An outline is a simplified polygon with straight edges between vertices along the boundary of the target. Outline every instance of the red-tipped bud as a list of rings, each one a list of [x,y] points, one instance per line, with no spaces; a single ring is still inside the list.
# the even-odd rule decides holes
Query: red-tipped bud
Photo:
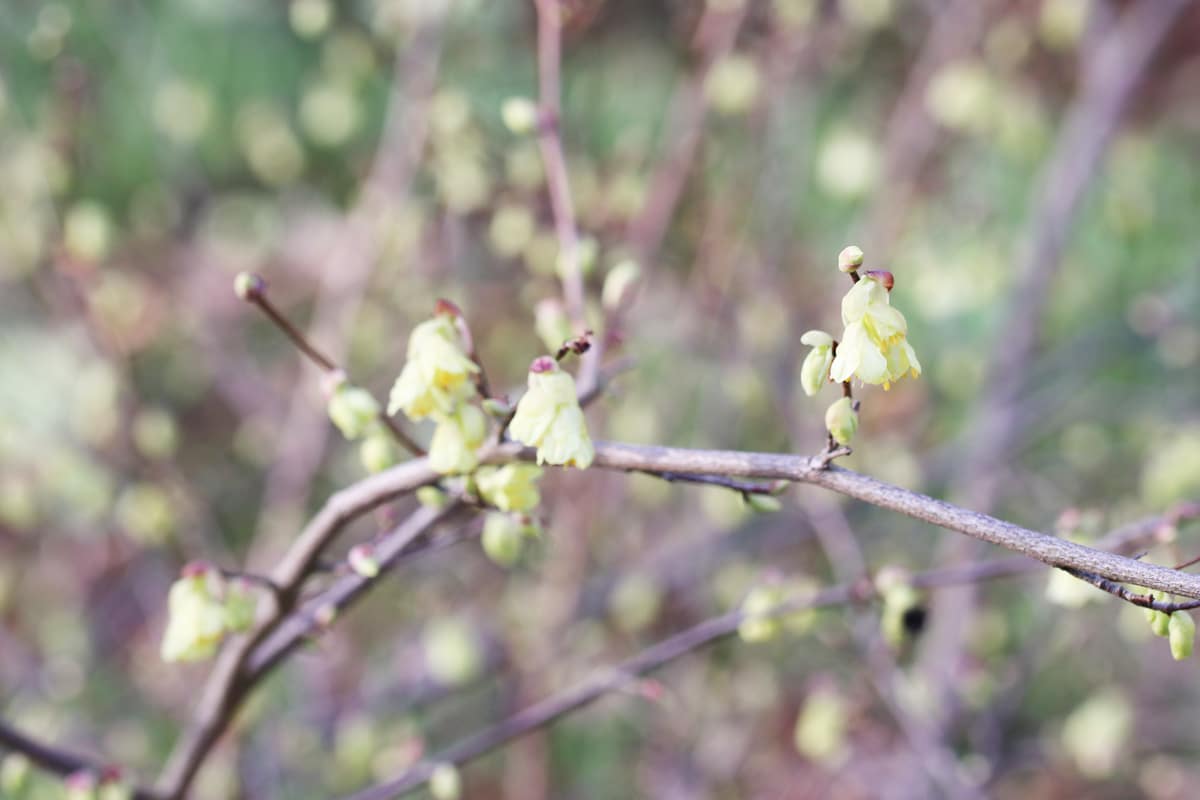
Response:
[[[894,285],[894,276],[891,272],[883,270],[867,270],[864,275],[877,281],[889,291],[891,291]]]
[[[245,272],[241,272],[235,278],[234,287],[236,295],[243,301],[252,301],[259,298],[266,289],[266,284],[265,280],[256,274]]]
[[[180,574],[184,578],[193,578],[202,576],[207,574],[215,569],[210,562],[202,560],[197,560],[186,563],[182,568]]]
[[[453,318],[458,318],[462,316],[461,309],[453,302],[444,298],[439,298],[436,302],[434,308],[434,316],[449,316]]]
[[[554,358],[547,356],[541,356],[533,360],[530,366],[530,372],[538,374],[552,372],[558,369],[558,365]]]

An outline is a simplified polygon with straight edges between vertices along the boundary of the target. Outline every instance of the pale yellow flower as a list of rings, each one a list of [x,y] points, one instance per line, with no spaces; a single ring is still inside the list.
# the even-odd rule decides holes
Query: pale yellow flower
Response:
[[[415,421],[439,414],[449,414],[461,400],[471,396],[474,391],[473,376],[480,368],[465,353],[462,340],[451,314],[440,313],[434,317],[416,326],[410,337],[407,350],[407,361],[390,393],[388,409],[389,415],[401,410],[411,419]]]
[[[475,482],[480,495],[487,502],[503,511],[529,511],[536,507],[540,501],[537,483],[542,474],[542,469],[534,465],[513,463],[500,467],[485,467],[475,473]]]
[[[912,347],[907,340],[907,323],[901,312],[891,306],[887,288],[876,278],[866,274],[849,290],[842,302],[842,316],[845,328],[830,370],[831,378],[841,383],[855,377],[864,383],[881,384],[888,389],[892,383],[910,373],[914,378],[921,373],[921,366]]]
[[[220,574],[207,565],[193,564],[185,568],[181,577],[172,585],[168,597],[168,623],[161,646],[160,656],[167,662],[206,660],[214,655],[226,632],[227,615],[222,598],[224,587]]]
[[[594,450],[576,394],[574,379],[559,368],[553,358],[541,357],[532,363],[528,379],[528,390],[520,400],[509,429],[514,439],[537,449],[537,463],[575,466],[582,469],[590,465],[594,457]]]
[[[343,382],[334,389],[328,403],[328,411],[330,418],[348,440],[358,439],[377,421],[380,409],[378,404],[372,395],[364,389]]]
[[[452,413],[438,417],[436,428],[429,447],[429,460],[432,468],[442,474],[459,474],[469,472],[478,465],[476,450],[483,442],[487,433],[487,421],[482,411],[474,405],[462,405]]]
[[[827,332],[816,330],[810,330],[803,334],[800,340],[802,344],[812,347],[801,366],[801,386],[806,395],[811,396],[816,395],[829,380],[829,370],[833,360],[832,350],[833,338]]]

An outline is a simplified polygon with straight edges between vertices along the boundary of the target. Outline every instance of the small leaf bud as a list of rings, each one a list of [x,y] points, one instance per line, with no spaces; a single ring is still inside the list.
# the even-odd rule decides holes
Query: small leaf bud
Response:
[[[370,545],[360,544],[351,548],[347,558],[349,565],[354,572],[365,578],[371,579],[379,576],[381,567],[373,549]]]
[[[235,293],[239,299],[246,301],[251,301],[259,298],[266,287],[265,281],[259,276],[255,274],[247,272],[241,272],[235,277],[234,286]]]
[[[537,128],[539,114],[537,105],[527,97],[511,97],[505,100],[501,108],[501,117],[506,128],[515,135],[526,135],[533,132]]]

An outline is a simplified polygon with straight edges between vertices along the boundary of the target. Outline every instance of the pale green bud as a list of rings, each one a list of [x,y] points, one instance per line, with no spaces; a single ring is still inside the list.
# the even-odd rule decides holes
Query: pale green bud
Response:
[[[429,789],[434,800],[459,800],[462,794],[462,785],[461,776],[458,769],[452,763],[439,763],[432,770],[429,780]]]
[[[846,247],[839,253],[838,260],[838,266],[839,270],[846,273],[855,272],[862,265],[864,258],[864,254],[860,247],[852,245]]]
[[[496,419],[505,419],[514,410],[513,406],[503,400],[494,398],[486,398],[480,403],[486,414]]]
[[[1191,656],[1193,651],[1195,635],[1195,623],[1189,611],[1175,611],[1170,615],[1168,627],[1169,635],[1169,644],[1172,656],[1177,661],[1185,660]]]
[[[746,596],[741,607],[744,617],[737,630],[743,641],[753,643],[769,641],[777,636],[780,630],[780,622],[771,616],[782,599],[782,592],[779,586],[755,586]]]
[[[25,756],[18,753],[9,753],[0,763],[0,794],[6,797],[11,796],[18,797],[28,782],[31,769],[30,760]]]
[[[501,110],[501,116],[504,124],[509,131],[516,135],[526,135],[533,132],[537,126],[539,113],[537,105],[527,97],[511,97],[504,101]]]
[[[242,578],[234,578],[228,583],[224,599],[224,612],[226,628],[232,632],[245,632],[253,626],[256,617],[258,596],[250,582]]]
[[[430,675],[441,684],[448,686],[462,686],[478,676],[483,666],[483,653],[474,627],[462,618],[451,617],[433,620],[426,628],[422,637],[426,665]]]
[[[842,445],[848,445],[856,433],[859,424],[858,415],[853,406],[853,401],[847,397],[842,397],[828,407],[825,417],[825,425],[830,434],[836,442]]]
[[[776,497],[769,495],[757,493],[748,493],[743,496],[746,504],[753,510],[760,513],[772,513],[780,511],[782,507],[782,502]]]
[[[538,302],[535,308],[535,330],[548,351],[554,352],[566,341],[572,338],[573,332],[569,318],[561,301],[553,298],[549,298]]]
[[[398,464],[398,451],[389,434],[381,431],[369,435],[362,443],[359,450],[360,460],[365,470],[370,473],[378,473]]]
[[[363,577],[373,579],[380,574],[381,566],[372,547],[364,543],[350,548],[347,559],[349,565],[354,572]]]
[[[235,277],[234,286],[235,293],[238,298],[244,301],[249,301],[260,295],[265,288],[265,282],[260,276],[247,272],[241,272]]]
[[[334,389],[328,404],[328,411],[330,418],[348,440],[358,439],[377,421],[380,411],[379,405],[372,395],[364,389],[344,383]]]
[[[1170,616],[1164,612],[1156,610],[1152,610],[1149,619],[1152,632],[1157,636],[1165,638],[1169,636],[1169,624]]]
[[[515,565],[519,560],[522,552],[524,536],[523,527],[518,521],[508,514],[498,513],[491,513],[486,516],[481,538],[482,547],[489,559],[499,566],[509,568]]]
[[[448,495],[438,487],[430,485],[421,487],[415,491],[416,496],[419,503],[423,506],[434,509],[440,509],[445,507],[449,501]]]
[[[611,311],[621,306],[626,295],[639,280],[641,276],[641,270],[637,262],[626,258],[611,268],[605,279],[602,291],[602,301],[604,308]]]
[[[592,272],[595,266],[599,252],[599,246],[595,238],[587,235],[578,239],[575,246],[575,262],[581,275],[587,276]],[[561,277],[566,277],[570,267],[570,260],[566,252],[560,252],[556,258],[556,264],[557,274]]]

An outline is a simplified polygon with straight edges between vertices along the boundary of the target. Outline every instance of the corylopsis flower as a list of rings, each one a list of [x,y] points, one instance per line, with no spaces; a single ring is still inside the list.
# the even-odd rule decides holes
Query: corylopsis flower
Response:
[[[810,330],[803,334],[800,341],[812,348],[807,355],[801,367],[801,386],[806,395],[815,396],[828,380],[830,367],[834,359],[832,352],[833,338],[828,333],[818,330]]]
[[[389,415],[401,410],[413,421],[440,414],[450,414],[461,400],[470,396],[474,390],[473,377],[480,369],[465,352],[462,338],[454,323],[458,311],[450,304],[440,301],[434,318],[415,326],[410,337],[407,350],[407,361],[390,393],[388,409]]]
[[[429,460],[431,468],[442,474],[459,474],[469,472],[478,465],[476,451],[486,438],[487,422],[483,412],[478,407],[471,405],[461,405],[452,414],[438,415],[436,428],[429,446]]]
[[[920,375],[921,367],[913,349],[906,339],[907,323],[901,312],[890,306],[888,289],[884,282],[891,276],[887,273],[872,274],[868,273],[851,288],[842,301],[842,316],[845,329],[830,371],[832,378],[840,383],[856,377],[864,383],[882,384],[885,389],[910,372],[913,377]]]
[[[206,660],[214,655],[226,632],[226,612],[223,601],[224,583],[220,574],[208,564],[194,563],[186,566],[178,580],[172,585],[168,597],[168,623],[159,653],[165,662]]]
[[[520,400],[509,429],[514,439],[524,444],[537,448],[537,462],[586,468],[593,462],[594,450],[577,397],[574,379],[560,368],[553,358],[545,356],[535,359],[530,368],[527,391]]]

